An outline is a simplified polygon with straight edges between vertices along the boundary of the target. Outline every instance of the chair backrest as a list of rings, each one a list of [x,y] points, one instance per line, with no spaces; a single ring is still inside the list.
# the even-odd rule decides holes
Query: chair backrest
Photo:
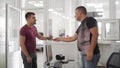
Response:
[[[109,58],[106,65],[107,68],[120,68],[120,53],[118,52],[113,52]]]

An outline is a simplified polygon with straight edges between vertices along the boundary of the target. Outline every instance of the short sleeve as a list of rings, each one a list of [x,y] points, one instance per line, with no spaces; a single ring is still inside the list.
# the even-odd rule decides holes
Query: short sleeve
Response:
[[[20,33],[20,35],[25,36],[26,34],[25,28],[21,28]]]
[[[38,33],[37,28],[34,26],[35,31]]]
[[[87,17],[89,18],[85,21],[87,21],[86,26],[87,24],[88,29],[95,27],[97,27],[97,21],[92,17]]]
[[[80,25],[76,31],[77,35],[78,34],[80,27]]]

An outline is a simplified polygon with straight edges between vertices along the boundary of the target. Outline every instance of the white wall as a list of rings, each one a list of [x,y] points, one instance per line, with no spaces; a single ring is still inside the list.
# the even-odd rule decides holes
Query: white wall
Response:
[[[120,45],[117,43],[111,44],[113,43],[109,44],[99,44],[99,46],[101,54],[100,62],[105,65],[107,64],[105,63],[109,60],[108,59],[113,52],[119,52],[120,48]]]

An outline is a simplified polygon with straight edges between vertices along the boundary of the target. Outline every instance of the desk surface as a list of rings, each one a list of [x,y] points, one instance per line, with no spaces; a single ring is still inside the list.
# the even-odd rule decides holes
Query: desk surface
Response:
[[[60,42],[52,41],[45,41],[45,45],[46,44],[50,45],[48,44],[55,45],[73,45],[78,43],[76,41],[72,42],[64,42],[58,41]]]

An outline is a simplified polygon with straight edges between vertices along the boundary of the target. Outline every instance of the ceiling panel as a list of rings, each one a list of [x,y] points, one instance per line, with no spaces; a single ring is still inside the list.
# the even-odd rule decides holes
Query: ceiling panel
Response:
[[[44,7],[44,1],[42,0],[21,0],[22,2],[21,7],[22,5],[22,9],[29,9],[42,8]]]

